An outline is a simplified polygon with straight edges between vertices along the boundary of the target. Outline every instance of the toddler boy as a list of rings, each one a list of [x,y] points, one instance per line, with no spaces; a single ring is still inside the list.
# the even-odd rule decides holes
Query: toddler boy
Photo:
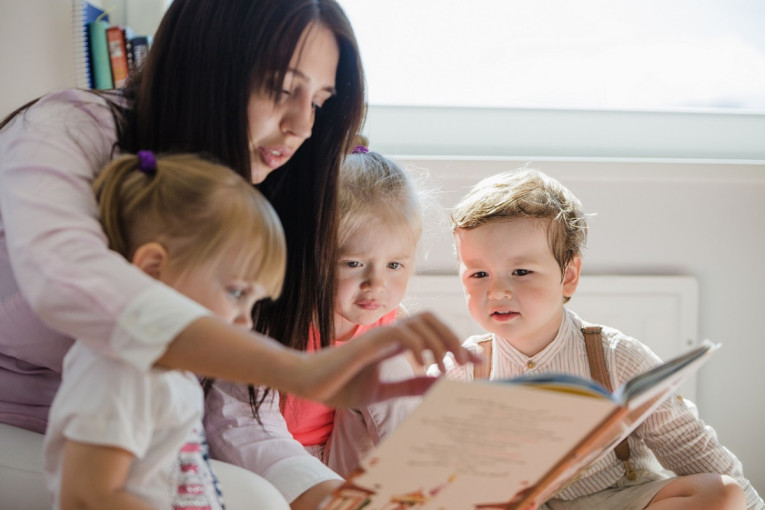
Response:
[[[510,378],[530,373],[563,372],[591,378],[581,319],[564,306],[576,290],[582,265],[581,252],[586,240],[587,225],[580,201],[558,181],[531,168],[495,175],[478,183],[452,211],[452,223],[459,264],[459,273],[470,314],[490,334],[468,338],[464,346],[491,353],[491,365],[451,367],[448,377],[469,380],[480,377],[479,369],[493,379]],[[635,471],[627,477],[625,465],[612,450],[540,508],[549,510],[610,509],[765,509],[765,504],[743,474],[740,461],[718,442],[715,432],[698,418],[694,404],[681,398],[668,398],[629,436],[629,464]],[[614,329],[603,326],[601,340],[610,381],[614,388],[661,362],[648,347]],[[652,453],[666,469],[678,474],[670,478],[651,469],[655,462]]]

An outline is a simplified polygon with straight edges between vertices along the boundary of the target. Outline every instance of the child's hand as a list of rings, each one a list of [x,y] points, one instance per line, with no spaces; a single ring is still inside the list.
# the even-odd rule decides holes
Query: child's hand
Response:
[[[432,314],[425,312],[402,320],[393,325],[376,328],[350,342],[338,347],[323,350],[306,358],[307,367],[301,373],[313,382],[306,381],[306,397],[322,401],[330,405],[341,407],[354,407],[394,397],[417,395],[424,393],[436,379],[429,377],[416,377],[408,380],[382,383],[379,379],[379,362],[409,349],[417,362],[425,363],[424,352],[430,352],[443,371],[443,358],[448,353],[452,353],[457,363],[475,362],[480,364],[480,358],[461,347],[459,340],[449,328]]]

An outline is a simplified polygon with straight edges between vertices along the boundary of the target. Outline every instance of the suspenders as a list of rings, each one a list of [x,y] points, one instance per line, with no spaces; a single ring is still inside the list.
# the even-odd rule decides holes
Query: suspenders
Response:
[[[611,392],[614,391],[609,379],[602,345],[601,326],[588,326],[582,328],[585,340],[586,351],[592,379],[599,383]],[[485,359],[489,361],[481,365],[474,365],[474,379],[486,379],[490,377],[492,354],[492,348],[491,335],[487,335],[484,339],[479,340],[478,345],[482,348]],[[629,460],[630,456],[630,449],[627,437],[615,447],[614,451],[618,460],[622,461],[625,469],[625,477],[629,480],[635,480],[637,475]]]
[[[610,392],[614,392],[609,379],[602,346],[602,339],[601,335],[602,329],[600,326],[589,326],[581,328],[584,334],[586,350],[592,378],[606,388]],[[630,448],[628,442],[628,438],[624,438],[615,448],[614,451],[618,460],[622,461],[625,469],[625,477],[629,480],[633,481],[638,477],[629,460],[630,456]]]

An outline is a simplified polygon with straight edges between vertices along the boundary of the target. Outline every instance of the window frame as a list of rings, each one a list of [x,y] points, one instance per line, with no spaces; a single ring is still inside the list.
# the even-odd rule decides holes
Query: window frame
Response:
[[[701,111],[640,111],[514,108],[478,108],[369,105],[364,131],[375,151],[391,155],[562,158],[602,158],[755,161],[765,161],[765,112]]]

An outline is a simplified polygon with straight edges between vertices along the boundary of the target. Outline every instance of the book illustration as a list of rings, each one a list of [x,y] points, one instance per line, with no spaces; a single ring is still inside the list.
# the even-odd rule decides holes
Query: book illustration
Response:
[[[683,379],[695,371],[717,347],[708,343],[638,376],[611,394],[591,381],[566,375],[549,374],[503,381],[483,381],[467,382],[442,379],[436,382],[417,409],[362,463],[361,468],[337,491],[325,510],[388,510],[409,508],[447,510],[524,508],[533,501],[540,504],[577,477],[588,466],[624,438],[676,389]]]
[[[385,510],[408,510],[414,508],[420,508],[429,502],[456,479],[456,475],[450,475],[445,481],[427,490],[421,487],[407,492],[392,494],[387,502],[381,509]],[[362,508],[371,502],[371,497],[377,494],[377,491],[356,485],[351,481],[354,477],[362,474],[364,470],[359,470],[348,478],[345,484],[339,489],[330,505],[325,506],[323,510],[340,510]]]

